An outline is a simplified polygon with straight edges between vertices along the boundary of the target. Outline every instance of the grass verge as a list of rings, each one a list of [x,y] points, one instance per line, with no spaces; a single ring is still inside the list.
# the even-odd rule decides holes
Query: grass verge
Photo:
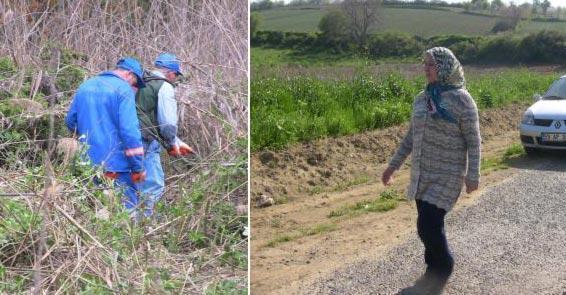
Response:
[[[487,158],[482,158],[481,165],[481,172],[486,174],[492,172],[500,170],[507,169],[510,167],[510,161],[526,155],[526,154],[521,144],[517,143],[514,143],[506,149],[504,153],[501,155],[496,156]]]

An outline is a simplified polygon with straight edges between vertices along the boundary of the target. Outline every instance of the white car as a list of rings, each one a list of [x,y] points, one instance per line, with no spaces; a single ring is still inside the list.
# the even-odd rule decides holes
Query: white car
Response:
[[[543,96],[535,95],[536,102],[527,109],[523,116],[520,127],[520,136],[523,147],[527,153],[532,153],[540,149],[566,149],[566,76],[562,76],[561,78],[554,82]]]

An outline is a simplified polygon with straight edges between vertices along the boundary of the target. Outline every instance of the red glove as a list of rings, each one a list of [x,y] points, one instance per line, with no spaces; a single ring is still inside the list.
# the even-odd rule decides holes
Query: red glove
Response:
[[[132,182],[137,183],[144,182],[146,178],[146,173],[145,171],[141,171],[139,172],[132,172],[130,176],[131,176],[131,178]]]
[[[193,153],[193,150],[186,144],[182,142],[178,143],[180,144],[174,145],[168,150],[168,154],[171,156],[178,157],[185,156],[190,154]]]
[[[104,177],[106,177],[106,178],[114,180],[118,178],[118,172],[104,172]]]

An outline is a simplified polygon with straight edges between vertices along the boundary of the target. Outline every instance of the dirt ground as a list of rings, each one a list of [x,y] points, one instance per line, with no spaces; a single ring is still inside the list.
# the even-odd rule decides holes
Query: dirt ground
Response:
[[[328,218],[329,213],[345,205],[377,197],[385,189],[379,180],[381,173],[408,128],[404,125],[361,134],[337,138],[330,138],[306,144],[295,145],[284,151],[253,154],[251,158],[251,177],[252,207],[262,195],[273,198],[277,204],[266,208],[251,207],[251,294],[288,294],[299,293],[299,286],[330,272],[344,264],[362,259],[370,255],[374,257],[405,240],[406,235],[414,231],[416,219],[415,209],[412,203],[402,201],[396,209],[382,213],[372,213],[346,217]],[[518,142],[517,126],[527,105],[515,104],[502,109],[487,110],[480,113],[480,120],[483,143],[482,150],[484,159],[500,155],[513,143]],[[463,194],[455,210],[471,205],[482,190],[507,178],[517,171],[512,168],[483,175],[480,190],[469,195]],[[331,225],[329,230],[279,243],[273,241],[297,231],[315,228],[321,225]],[[395,181],[391,188],[403,195],[409,179],[408,167],[406,164],[395,176]]]

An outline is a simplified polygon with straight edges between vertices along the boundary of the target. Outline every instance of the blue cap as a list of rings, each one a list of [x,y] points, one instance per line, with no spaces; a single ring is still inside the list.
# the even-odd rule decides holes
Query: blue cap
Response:
[[[129,57],[124,57],[119,60],[116,66],[119,68],[121,68],[132,72],[136,75],[137,79],[137,88],[141,88],[145,87],[145,84],[143,80],[143,69],[141,65],[138,61],[137,59]]]
[[[175,72],[179,75],[183,75],[181,72],[180,63],[179,61],[174,54],[166,53],[162,53],[156,58],[155,62],[155,66],[160,67],[166,68]]]

